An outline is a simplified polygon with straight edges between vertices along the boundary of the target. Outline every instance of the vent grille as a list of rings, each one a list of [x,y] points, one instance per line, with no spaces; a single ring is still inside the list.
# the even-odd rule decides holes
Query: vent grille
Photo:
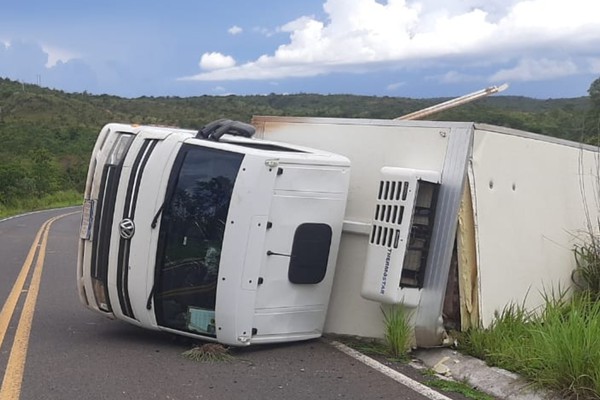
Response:
[[[409,186],[409,182],[398,181],[382,180],[379,185],[378,200],[405,201],[407,198]]]
[[[371,244],[384,247],[397,249],[399,245],[400,239],[401,226],[404,220],[405,204],[409,191],[410,183],[405,181],[383,180],[380,183],[370,239]]]

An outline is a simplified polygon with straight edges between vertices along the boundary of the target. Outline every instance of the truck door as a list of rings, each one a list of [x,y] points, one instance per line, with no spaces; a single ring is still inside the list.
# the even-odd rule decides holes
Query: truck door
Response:
[[[182,147],[174,165],[169,181],[164,204],[157,251],[154,300],[157,324],[162,327],[208,336],[215,337],[215,307],[221,251],[231,197],[236,178],[243,158],[242,154],[188,144]]]

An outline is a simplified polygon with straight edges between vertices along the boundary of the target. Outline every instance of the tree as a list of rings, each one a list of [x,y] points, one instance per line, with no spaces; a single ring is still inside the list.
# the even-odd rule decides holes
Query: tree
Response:
[[[30,159],[32,163],[32,177],[35,183],[35,195],[39,196],[52,193],[60,189],[61,171],[56,161],[51,153],[46,148],[38,148],[30,151]]]
[[[592,105],[592,108],[596,110],[596,111],[600,111],[600,78],[598,78],[594,81],[593,81],[588,90],[588,94],[589,94]]]
[[[586,134],[586,142],[596,144],[598,144],[598,139],[600,136],[600,78],[598,78],[589,86],[588,93],[590,97],[590,108],[586,116],[585,128]]]

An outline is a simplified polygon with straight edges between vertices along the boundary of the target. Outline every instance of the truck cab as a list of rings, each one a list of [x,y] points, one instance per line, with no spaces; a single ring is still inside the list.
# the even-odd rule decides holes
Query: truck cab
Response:
[[[342,156],[324,151],[237,135],[239,124],[221,121],[211,127],[218,135],[174,128],[115,124],[108,124],[100,132],[91,158],[86,185],[78,255],[78,284],[80,299],[88,307],[111,318],[123,320],[139,326],[235,346],[309,339],[321,336],[328,306],[349,185],[350,161]]]

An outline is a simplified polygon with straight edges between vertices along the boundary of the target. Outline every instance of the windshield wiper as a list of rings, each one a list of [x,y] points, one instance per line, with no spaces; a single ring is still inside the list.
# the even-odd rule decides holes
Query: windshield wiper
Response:
[[[154,293],[155,289],[155,285],[154,282],[150,292],[147,300],[146,307],[147,310],[151,310],[152,306],[152,300]]]
[[[165,202],[163,202],[157,212],[152,221],[151,226],[152,229],[156,228],[158,220],[164,208],[165,204]]]

